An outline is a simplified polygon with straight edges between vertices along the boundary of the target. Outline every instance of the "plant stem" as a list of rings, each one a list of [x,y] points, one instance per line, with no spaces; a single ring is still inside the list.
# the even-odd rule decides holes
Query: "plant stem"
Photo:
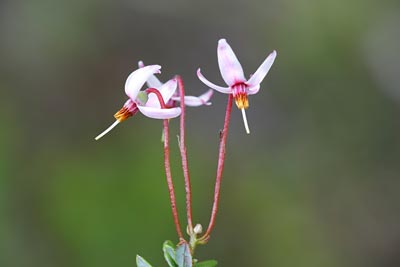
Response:
[[[189,231],[189,235],[193,234],[192,210],[192,205],[191,186],[189,170],[188,165],[187,155],[187,151],[185,141],[185,107],[184,98],[185,94],[183,82],[180,76],[176,76],[178,83],[180,98],[181,115],[180,116],[180,150],[182,162],[182,166],[184,177],[186,197],[186,210],[188,227]]]
[[[176,200],[172,178],[170,165],[169,150],[169,123],[168,119],[165,119],[163,123],[164,123],[164,159],[167,182],[171,205],[174,223],[176,228],[176,230],[180,240],[184,240],[179,221],[179,218],[177,209],[176,204]]]
[[[224,167],[226,142],[227,138],[230,119],[232,107],[232,103],[233,97],[230,93],[228,100],[225,117],[224,126],[220,138],[219,152],[219,156],[217,170],[215,187],[214,196],[214,200],[211,215],[210,221],[206,232],[199,240],[203,242],[207,242],[213,229],[215,225],[216,215],[217,215],[220,195],[220,189],[223,171]]]
[[[169,120],[165,119],[163,122],[164,130],[164,162],[167,182],[170,199],[173,217],[173,218],[177,233],[181,242],[185,240],[182,233],[179,221],[178,210],[177,212],[175,192],[172,177],[170,165],[169,134]],[[152,93],[156,94],[160,104],[161,108],[165,109],[166,107],[165,103],[160,92],[154,88],[150,88],[145,91],[148,93]]]

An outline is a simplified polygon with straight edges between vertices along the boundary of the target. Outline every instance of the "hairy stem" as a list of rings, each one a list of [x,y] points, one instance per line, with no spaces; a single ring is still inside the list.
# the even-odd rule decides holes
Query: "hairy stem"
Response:
[[[175,194],[174,187],[172,179],[170,164],[169,149],[169,123],[168,119],[165,119],[163,123],[164,123],[164,159],[167,182],[171,205],[174,223],[176,228],[176,230],[180,240],[184,240],[179,221],[178,211],[177,211]]]
[[[163,122],[164,130],[164,162],[167,182],[170,199],[173,217],[173,218],[177,233],[181,242],[185,240],[182,233],[179,221],[178,210],[177,212],[175,192],[172,177],[170,165],[170,160],[169,137],[169,120],[165,119]],[[162,108],[165,109],[166,107],[165,103],[160,92],[154,88],[150,88],[145,91],[148,93],[154,93],[157,97]]]
[[[193,230],[192,213],[192,203],[191,186],[189,170],[188,166],[187,153],[186,145],[185,140],[185,105],[184,100],[185,94],[183,82],[180,76],[176,76],[178,83],[179,92],[180,96],[180,105],[181,109],[180,122],[180,150],[182,162],[182,166],[184,177],[186,197],[186,209],[187,219],[189,234],[192,234]]]
[[[225,156],[225,150],[227,137],[232,107],[232,103],[233,97],[230,93],[228,100],[225,117],[224,126],[220,138],[219,152],[219,156],[217,170],[215,187],[214,194],[214,200],[209,224],[205,234],[199,239],[202,241],[207,242],[213,229],[215,225],[216,215],[217,215],[220,196],[220,190],[224,166]]]

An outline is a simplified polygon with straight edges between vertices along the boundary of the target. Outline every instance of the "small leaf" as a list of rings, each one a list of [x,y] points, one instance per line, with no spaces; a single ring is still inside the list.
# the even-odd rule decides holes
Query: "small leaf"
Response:
[[[164,242],[163,246],[163,250],[165,259],[170,267],[178,267],[177,263],[176,262],[176,255],[174,247],[175,247],[173,243],[172,242],[167,240],[167,241]]]
[[[208,260],[206,261],[199,262],[195,264],[194,263],[194,267],[215,267],[217,265],[217,261],[215,260]]]
[[[185,243],[181,245],[176,249],[176,261],[179,267],[192,267],[192,258],[188,244]]]
[[[138,255],[137,254],[136,259],[137,267],[152,267],[145,259]]]
[[[163,244],[163,246],[169,246],[174,248],[175,246],[172,241],[168,240],[166,240]]]

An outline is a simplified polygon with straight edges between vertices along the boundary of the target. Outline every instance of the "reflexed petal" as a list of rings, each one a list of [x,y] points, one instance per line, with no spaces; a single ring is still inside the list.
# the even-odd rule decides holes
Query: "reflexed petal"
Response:
[[[257,70],[251,77],[247,82],[247,83],[249,87],[253,87],[261,83],[264,78],[267,74],[271,67],[275,59],[277,54],[275,50],[264,60],[264,61]]]
[[[148,99],[144,106],[159,108],[161,108],[161,106],[159,102],[158,97],[153,93],[149,93],[148,95]]]
[[[248,95],[252,95],[258,93],[258,92],[260,89],[260,84],[257,85],[248,89],[247,91]]]
[[[158,89],[163,98],[165,104],[166,103],[167,103],[175,92],[177,88],[177,80],[175,79],[171,79],[164,84]],[[150,107],[162,108],[161,107],[159,101],[157,97],[154,93],[150,93],[149,95],[148,93],[148,100],[145,106]]]
[[[201,99],[201,98],[193,96],[185,96],[184,98],[185,102],[184,102],[186,106],[197,107],[197,106],[206,105],[211,105],[211,103],[210,102],[206,102]],[[176,101],[180,101],[180,97],[173,97],[175,98],[171,98]]]
[[[204,105],[211,105],[211,102],[208,102],[213,94],[213,90],[210,89],[205,93],[199,96],[200,97],[190,96],[185,96],[184,98],[184,102],[186,106],[190,106],[194,107]],[[180,101],[180,97],[172,97],[172,100],[176,101]]]
[[[148,78],[147,83],[148,87],[159,89],[162,85],[162,82],[154,75],[152,75]],[[138,62],[138,67],[141,68],[145,67],[143,60]]]
[[[128,96],[134,101],[136,97],[141,88],[150,76],[156,73],[160,73],[161,66],[157,65],[151,65],[138,69],[130,74],[127,79],[125,85],[125,91]]]
[[[231,93],[231,91],[230,87],[223,87],[216,85],[212,83],[204,77],[201,73],[200,67],[197,71],[197,75],[200,80],[206,85],[211,88],[222,93],[229,94]]]
[[[139,109],[141,113],[143,113],[145,116],[156,119],[166,119],[178,117],[181,113],[181,109],[178,107],[174,108],[164,109],[159,108],[142,106],[138,106]]]
[[[211,98],[214,92],[212,91],[214,90],[209,90],[198,97],[200,98],[200,99],[207,104],[212,104],[208,102]]]
[[[231,86],[237,83],[246,81],[243,71],[242,67],[236,56],[231,48],[225,39],[220,39],[218,43],[218,47],[217,51],[218,57],[219,68],[222,76],[227,85]]]
[[[163,97],[165,103],[167,103],[169,101],[176,91],[177,87],[177,81],[174,77],[173,79],[171,79],[162,85],[159,89],[160,92]]]

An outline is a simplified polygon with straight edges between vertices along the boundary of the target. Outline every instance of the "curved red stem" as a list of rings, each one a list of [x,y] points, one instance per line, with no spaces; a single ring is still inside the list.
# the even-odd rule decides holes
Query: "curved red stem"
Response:
[[[148,94],[153,93],[157,96],[159,102],[162,109],[166,109],[167,108],[163,98],[160,92],[155,88],[149,88],[145,90]]]
[[[176,205],[176,200],[174,187],[172,177],[170,165],[169,148],[169,120],[165,119],[163,122],[164,130],[164,161],[166,176],[171,205],[174,223],[176,228],[177,233],[179,237],[180,241],[184,241],[183,235],[180,226],[178,213]],[[161,94],[156,88],[150,88],[145,91],[148,93],[155,93],[160,103],[161,108],[165,109],[166,106]]]

